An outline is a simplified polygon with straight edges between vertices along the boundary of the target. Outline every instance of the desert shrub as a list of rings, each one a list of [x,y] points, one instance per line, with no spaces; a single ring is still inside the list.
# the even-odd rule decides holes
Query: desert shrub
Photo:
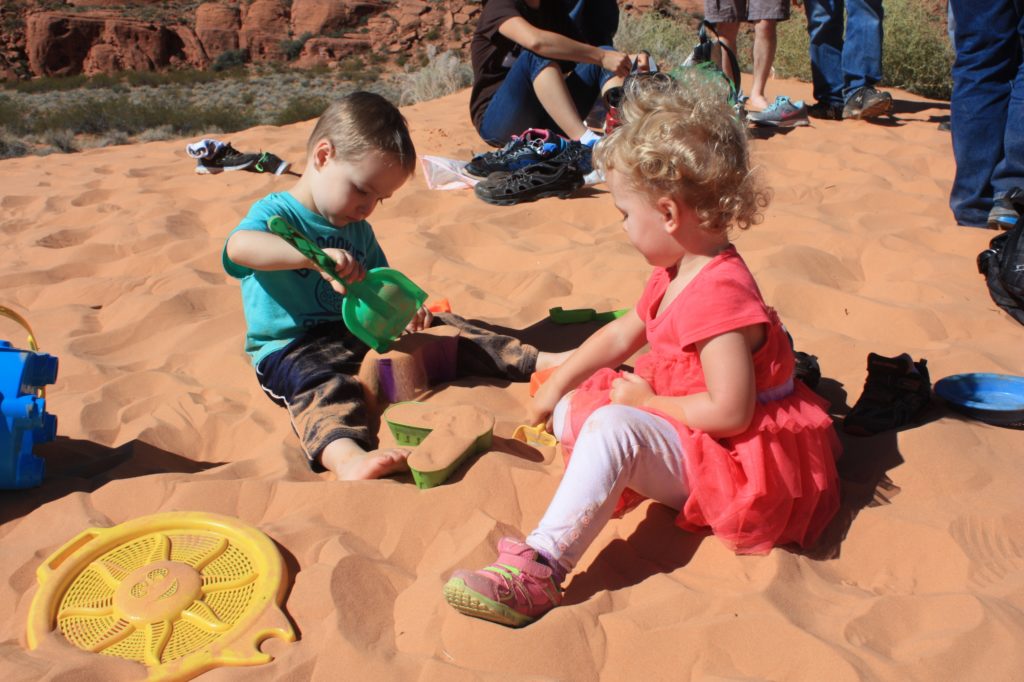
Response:
[[[24,156],[28,154],[29,149],[28,145],[12,133],[6,127],[0,126],[0,159],[12,158]]]
[[[214,60],[211,68],[215,71],[223,71],[244,66],[249,59],[249,54],[247,50],[241,49],[236,50],[229,50],[222,53]]]
[[[0,129],[9,132],[17,130],[23,130],[23,120],[24,114],[15,100],[5,95],[0,95]]]
[[[398,76],[398,85],[401,93],[399,99],[400,106],[438,98],[469,86],[472,82],[472,70],[470,66],[462,62],[457,54],[451,50],[437,56],[435,47],[429,46],[426,56],[427,64],[418,70],[407,72]]]
[[[296,39],[282,40],[279,45],[287,60],[292,61],[298,58],[306,42],[314,36],[311,32],[306,32]]]
[[[37,112],[32,125],[35,132],[64,129],[72,130],[76,133],[103,134],[112,131],[121,131],[132,136],[148,129],[166,125],[179,134],[187,134],[212,127],[227,131],[239,130],[257,124],[258,120],[246,110],[233,106],[208,105],[183,102],[170,106],[161,99],[153,98],[142,101],[134,101],[125,96],[108,97],[86,97],[63,106]]]
[[[75,138],[75,134],[72,130],[66,129],[52,129],[45,132],[43,136],[43,141],[57,150],[66,153],[78,152],[78,148]]]
[[[631,54],[646,50],[653,56],[658,64],[666,70],[683,62],[690,53],[696,41],[696,32],[685,22],[660,15],[655,12],[646,12],[640,15],[622,14],[614,42],[618,49]]]
[[[886,15],[884,24],[885,38],[883,53],[883,71],[887,83],[927,97],[949,99],[952,87],[951,70],[954,58],[953,50],[949,43],[945,22],[935,20],[921,3],[910,0],[888,0],[885,6]]]
[[[171,126],[167,125],[163,125],[147,129],[142,131],[138,134],[137,139],[142,142],[162,141],[163,140],[171,139],[177,136]],[[117,142],[113,144],[120,144],[123,142]]]
[[[277,112],[273,119],[273,125],[285,125],[317,118],[324,112],[329,103],[327,98],[303,96],[296,96],[291,98],[287,104]]]
[[[122,131],[111,131],[105,134],[83,142],[83,146],[91,147],[93,148],[115,146],[127,144],[131,142],[132,138]],[[149,141],[142,139],[147,131],[143,131],[137,138],[141,141]],[[169,138],[159,138],[163,140]]]

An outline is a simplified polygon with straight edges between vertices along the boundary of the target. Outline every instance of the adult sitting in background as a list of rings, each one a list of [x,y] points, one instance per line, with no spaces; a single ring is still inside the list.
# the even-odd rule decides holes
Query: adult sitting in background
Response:
[[[551,129],[590,146],[600,137],[586,126],[584,119],[604,89],[622,82],[611,78],[628,76],[632,63],[629,56],[609,46],[618,24],[618,10],[615,0],[580,0],[572,9],[562,0],[486,0],[471,45],[474,80],[470,104],[472,121],[480,135],[490,146],[501,147],[517,134],[531,128]]]
[[[949,202],[959,225],[1008,229],[1017,223],[1017,212],[1005,196],[1013,187],[1024,186],[1024,9],[1022,0],[991,0],[981,3],[952,0],[951,5],[955,20],[954,38],[956,58],[952,71],[951,124],[956,173]]]

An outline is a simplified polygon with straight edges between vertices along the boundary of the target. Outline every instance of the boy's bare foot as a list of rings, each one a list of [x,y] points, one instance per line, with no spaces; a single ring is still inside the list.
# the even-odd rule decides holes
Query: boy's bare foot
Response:
[[[341,440],[333,442],[325,448],[321,456],[323,466],[334,473],[339,480],[370,480],[409,470],[407,461],[410,451],[403,448],[385,448],[365,451],[354,442]]]
[[[564,364],[575,351],[575,349],[563,352],[556,353],[540,351],[537,358],[535,371],[541,371]]]

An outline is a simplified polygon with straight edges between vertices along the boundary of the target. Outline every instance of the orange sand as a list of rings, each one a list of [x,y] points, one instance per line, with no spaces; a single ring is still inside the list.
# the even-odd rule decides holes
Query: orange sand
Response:
[[[526,629],[514,630],[461,616],[444,604],[440,588],[453,569],[489,563],[499,535],[535,524],[559,481],[561,464],[505,440],[525,415],[528,384],[459,380],[428,398],[438,404],[480,404],[499,419],[494,452],[472,460],[444,486],[420,491],[408,478],[343,484],[309,472],[283,412],[261,394],[242,348],[243,320],[237,286],[220,268],[222,241],[253,200],[294,180],[241,172],[196,176],[183,149],[188,139],[2,161],[0,301],[28,316],[45,351],[60,356],[60,379],[49,391],[49,410],[59,416],[59,441],[46,448],[49,478],[39,490],[0,493],[0,604],[0,667],[8,679],[137,680],[139,667],[60,646],[27,652],[24,631],[38,563],[79,531],[161,511],[193,510],[232,515],[263,530],[281,546],[292,580],[285,607],[300,636],[295,644],[267,643],[274,662],[251,669],[214,671],[208,679],[258,680],[695,679],[854,680],[1011,680],[1024,671],[1024,472],[1021,433],[956,418],[937,408],[926,426],[866,439],[846,438],[846,508],[828,549],[815,558],[777,550],[764,557],[735,557],[720,544],[675,530],[670,510],[649,503],[606,528],[574,574],[564,606]],[[926,357],[934,378],[966,371],[1020,372],[1021,327],[993,305],[973,262],[993,234],[955,226],[946,205],[953,169],[949,135],[935,128],[949,106],[899,93],[894,123],[826,122],[754,140],[754,153],[776,190],[764,222],[736,240],[769,300],[779,309],[800,349],[818,355],[838,415],[860,395],[868,351]],[[390,261],[435,298],[448,297],[457,313],[519,329],[551,350],[565,349],[582,330],[539,323],[551,306],[615,309],[635,302],[649,269],[626,241],[607,193],[598,188],[575,198],[500,208],[484,204],[467,191],[433,192],[419,175],[372,217]],[[465,159],[484,148],[469,124],[465,91],[406,109],[420,153]],[[300,167],[310,123],[222,135],[241,150],[271,150]],[[809,99],[809,85],[774,81],[771,90]],[[10,323],[1,336],[22,343],[23,333]]]

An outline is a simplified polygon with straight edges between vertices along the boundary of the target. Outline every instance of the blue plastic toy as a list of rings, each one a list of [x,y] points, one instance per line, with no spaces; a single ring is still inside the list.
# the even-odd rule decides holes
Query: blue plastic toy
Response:
[[[0,489],[17,489],[38,486],[43,479],[44,460],[34,455],[32,449],[35,444],[51,441],[56,437],[56,416],[45,412],[45,395],[43,387],[56,381],[58,362],[56,357],[40,352],[28,324],[21,316],[0,305],[0,314],[18,322],[28,331],[29,350],[14,348],[10,342],[0,339],[0,430]]]

